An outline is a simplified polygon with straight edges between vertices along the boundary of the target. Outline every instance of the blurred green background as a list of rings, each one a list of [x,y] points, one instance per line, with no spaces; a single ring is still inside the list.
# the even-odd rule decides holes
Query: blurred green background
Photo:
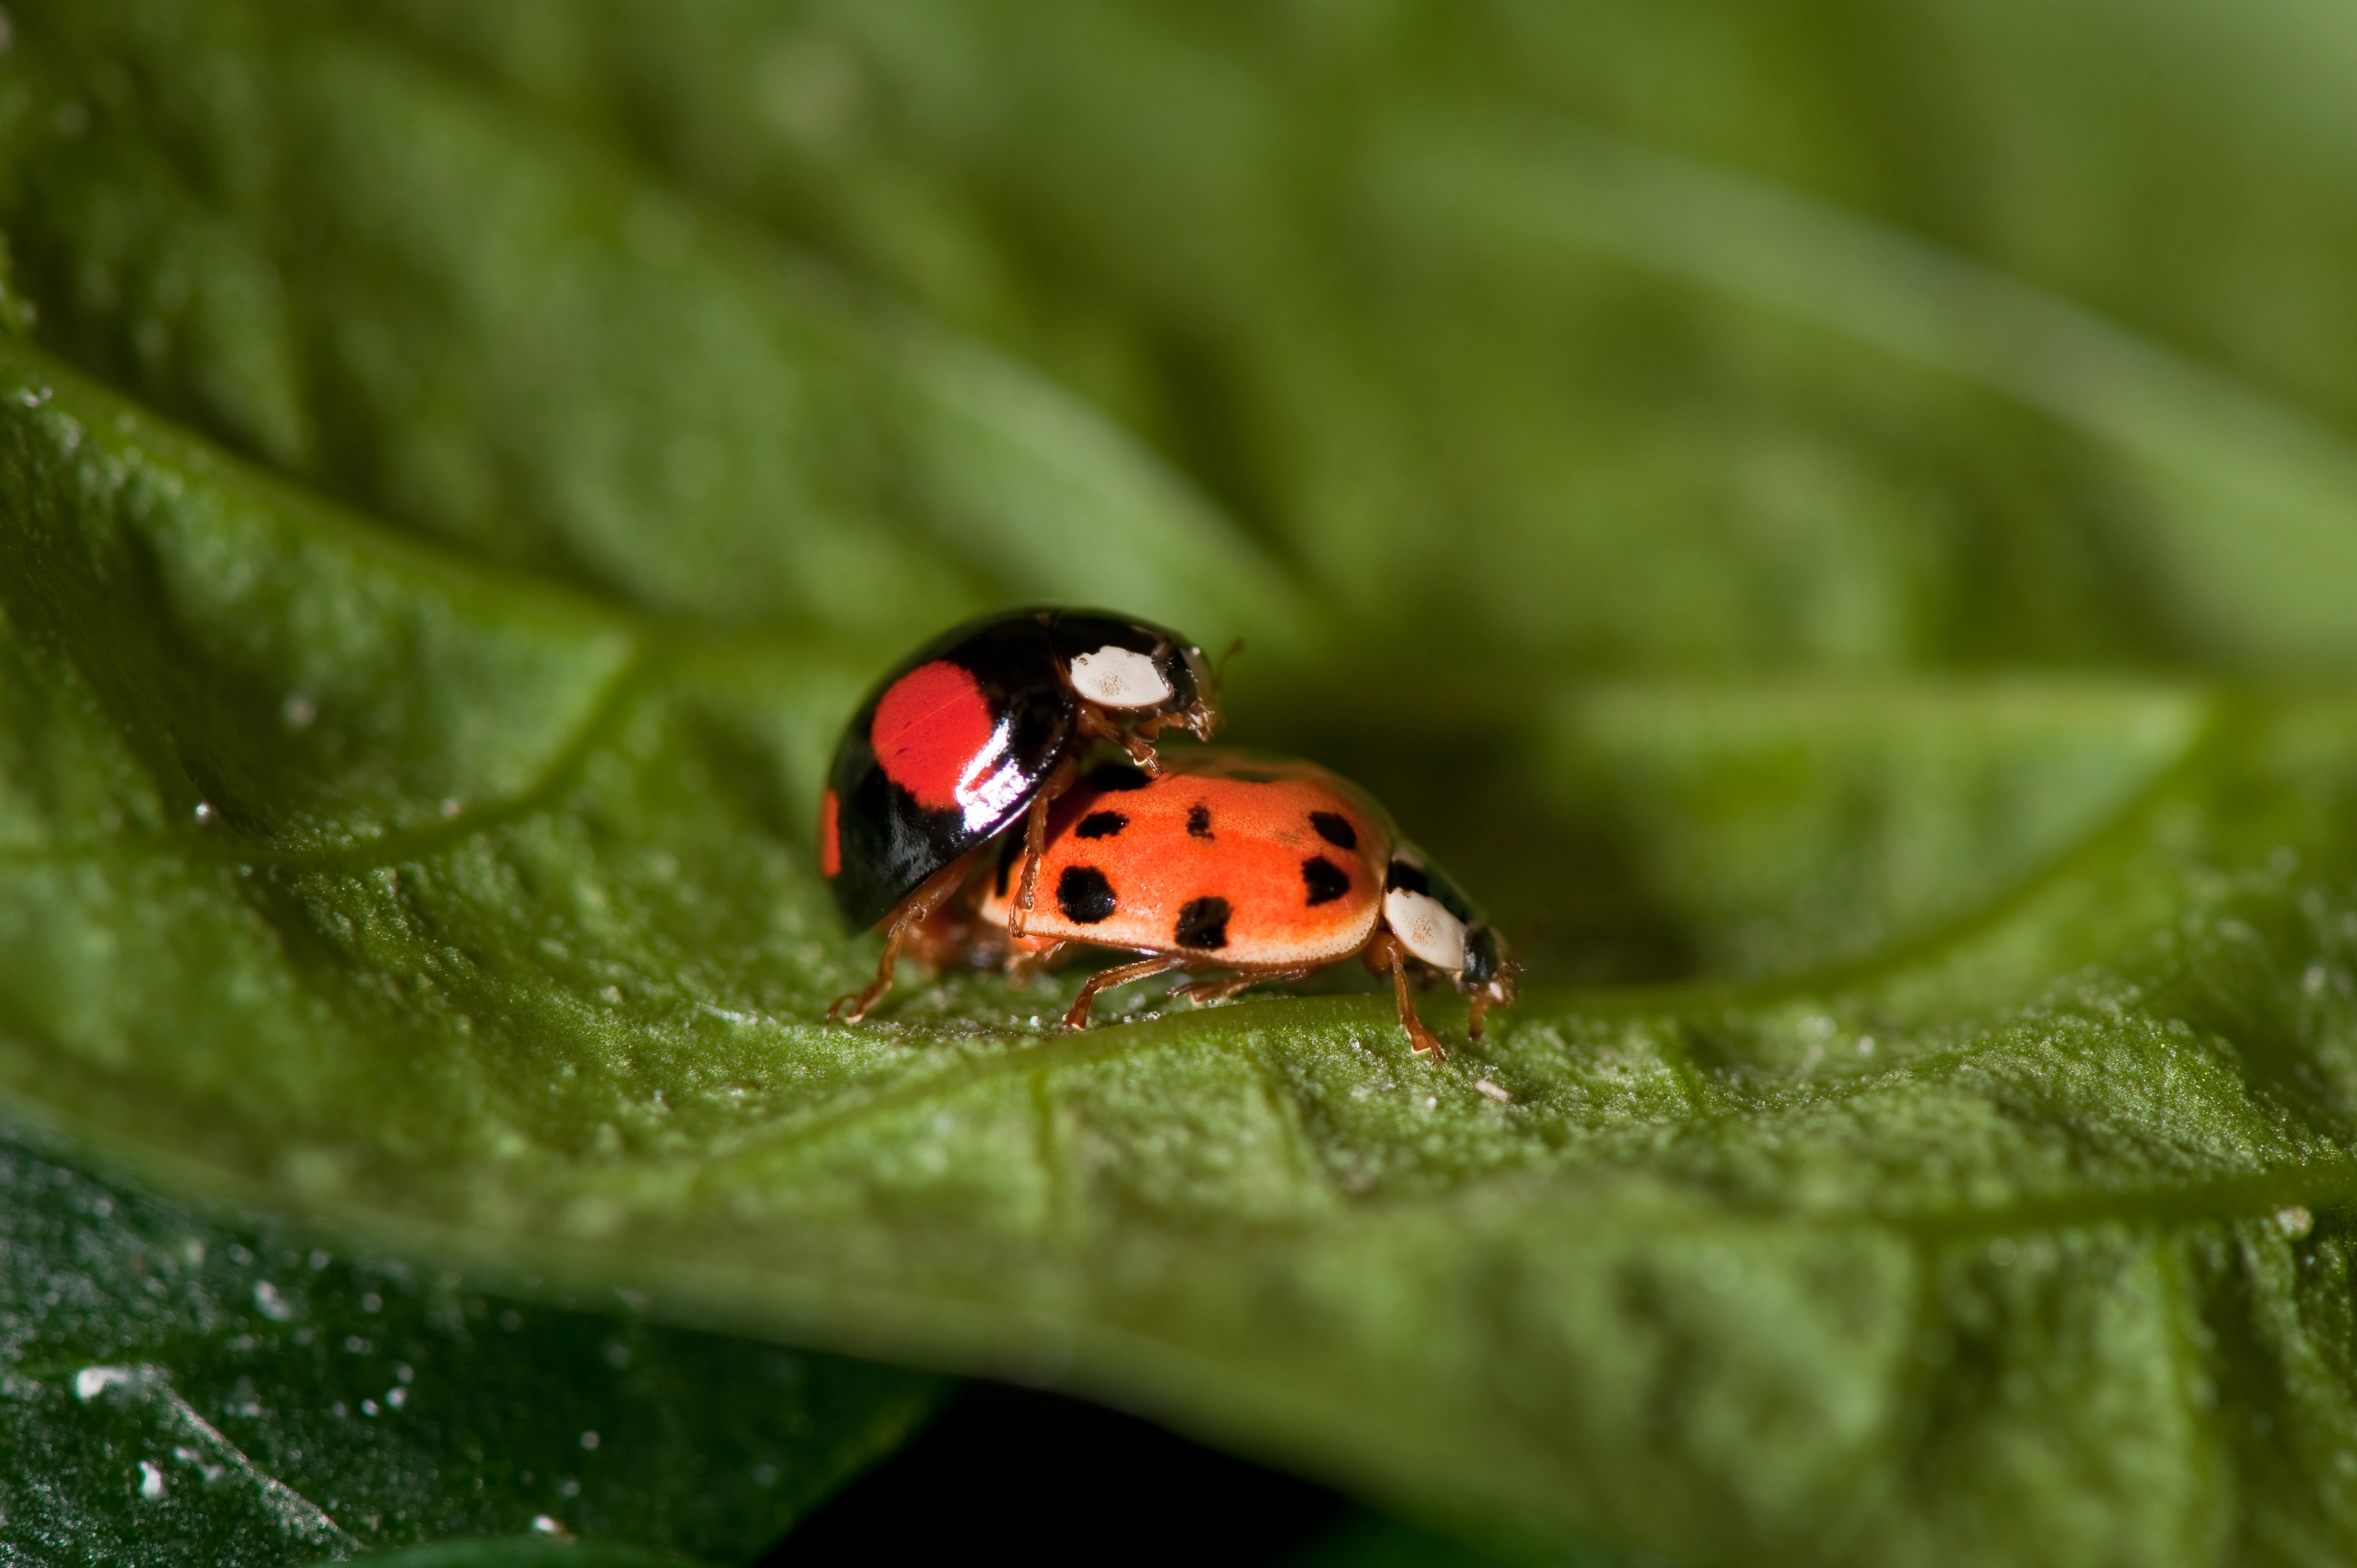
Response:
[[[265,1562],[540,1532],[743,1562],[921,1424],[953,1373],[1028,1366],[1495,1552],[1650,1551],[1671,1562],[2335,1562],[2357,1550],[2357,1346],[2342,1241],[2352,1176],[2357,611],[2357,25],[2338,6],[2145,4],[952,3],[949,0],[12,0],[0,54],[0,222],[7,245],[0,469],[0,1078],[12,1128],[0,1308],[0,1552],[36,1561]],[[1380,1006],[1348,984],[1060,1045],[1035,1026],[1061,1003],[972,976],[917,986],[866,1036],[814,1026],[874,949],[834,930],[802,841],[833,732],[874,672],[957,617],[1030,599],[1111,603],[1249,650],[1232,668],[1230,735],[1356,776],[1491,906],[1529,964],[1532,997],[1497,1043],[1429,1079],[1383,1056]],[[1368,1514],[1317,1549],[1334,1568],[1459,1551]],[[350,1412],[431,1385],[453,1413],[397,1438]]]

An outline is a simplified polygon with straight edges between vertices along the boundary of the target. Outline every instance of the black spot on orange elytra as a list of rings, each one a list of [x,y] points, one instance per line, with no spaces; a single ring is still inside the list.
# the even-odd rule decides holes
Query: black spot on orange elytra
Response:
[[[1189,836],[1209,840],[1215,837],[1211,827],[1211,817],[1207,803],[1199,801],[1190,807],[1186,822],[1186,830]]]
[[[1312,907],[1340,898],[1350,890],[1351,879],[1347,873],[1321,855],[1303,862],[1302,874],[1307,891],[1307,903]]]
[[[1215,895],[1189,900],[1179,912],[1174,929],[1175,940],[1179,947],[1205,950],[1213,950],[1225,947],[1227,940],[1227,926],[1232,911],[1229,901]]]
[[[1069,866],[1060,875],[1057,891],[1058,906],[1066,918],[1077,924],[1095,924],[1111,917],[1116,908],[1115,892],[1102,871],[1092,866]]]
[[[1358,837],[1350,822],[1340,814],[1328,811],[1312,811],[1308,819],[1315,832],[1329,843],[1345,850],[1355,849]]]
[[[1127,824],[1128,819],[1121,812],[1111,811],[1099,811],[1092,812],[1081,820],[1074,829],[1075,836],[1082,839],[1095,839],[1117,835]]]

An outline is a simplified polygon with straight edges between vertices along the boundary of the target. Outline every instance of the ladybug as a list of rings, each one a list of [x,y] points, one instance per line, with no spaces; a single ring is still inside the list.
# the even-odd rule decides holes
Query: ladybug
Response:
[[[1480,1039],[1487,1010],[1513,1003],[1518,972],[1489,920],[1415,847],[1401,840],[1383,809],[1355,786],[1312,763],[1270,761],[1231,752],[1200,752],[1171,759],[1157,776],[1118,763],[1099,768],[1054,804],[1036,866],[1043,898],[1027,912],[1013,884],[1019,846],[1011,840],[968,898],[972,920],[935,926],[923,945],[934,957],[985,956],[995,940],[1016,976],[1053,962],[1075,943],[1116,948],[1146,955],[1090,977],[1063,1019],[1067,1028],[1086,1028],[1098,991],[1170,971],[1226,970],[1227,976],[1192,981],[1178,991],[1198,1004],[1225,999],[1262,982],[1293,980],[1353,956],[1392,979],[1399,1019],[1416,1054],[1446,1058],[1440,1041],[1419,1019],[1410,993],[1411,970],[1443,972],[1471,999],[1468,1034]]]
[[[1049,805],[1070,786],[1092,741],[1120,745],[1144,777],[1159,771],[1152,740],[1168,726],[1208,740],[1218,723],[1215,687],[1200,649],[1167,628],[1109,612],[1031,607],[975,620],[943,633],[902,660],[869,693],[841,735],[820,805],[818,865],[850,929],[887,924],[887,944],[873,982],[863,991],[837,999],[829,1015],[857,1023],[888,990],[907,934],[960,888],[991,841],[1028,815],[1028,831],[1015,840],[1037,848],[1047,829]],[[1032,889],[1027,875],[1016,901],[1028,909]]]

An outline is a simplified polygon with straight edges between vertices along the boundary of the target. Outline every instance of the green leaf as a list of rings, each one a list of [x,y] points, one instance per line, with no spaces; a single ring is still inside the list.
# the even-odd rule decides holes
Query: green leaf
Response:
[[[1600,1536],[1681,1554],[1823,1558],[1830,1520],[1855,1560],[2128,1547],[2144,1562],[2197,1562],[2264,1531],[2341,1540],[2347,1325],[2325,1309],[2357,1170],[2341,1149],[2357,1068],[2344,1059],[2356,714],[2338,702],[2014,687],[1933,712],[1829,696],[1731,728],[1707,704],[1620,723],[1630,810],[1679,777],[1707,779],[1683,812],[1739,836],[1756,800],[1868,798],[1879,812],[1814,805],[1835,875],[1945,841],[1931,886],[1975,891],[1984,913],[1824,982],[1614,995],[1539,991],[1488,1043],[1440,1068],[1410,1059],[1377,996],[1268,1002],[1060,1038],[1006,1013],[1054,1006],[979,981],[918,989],[879,1028],[830,1030],[813,1020],[866,950],[834,936],[801,843],[809,786],[853,678],[778,641],[636,645],[626,679],[608,677],[595,609],[381,539],[142,426],[80,379],[11,349],[0,388],[0,484],[20,500],[5,583],[14,672],[2,1083],[132,1163],[305,1205],[413,1249],[576,1286],[642,1288],[665,1310],[840,1347],[1073,1380],[1417,1511],[1530,1540]],[[140,582],[145,619],[198,689],[271,693],[272,640],[324,616],[352,646],[411,649],[408,682],[350,688],[300,731],[327,736],[301,811],[223,768],[104,682],[149,654],[98,582]],[[481,646],[529,671],[591,669],[610,691],[528,794],[436,813],[379,768],[415,690],[498,691],[450,650]],[[2053,818],[1996,813],[1952,752],[1879,770],[1857,759],[1924,752],[1929,736],[1974,758],[1981,778],[2063,780]],[[2070,741],[2109,733],[2098,767]]]
[[[1122,603],[1223,639],[1249,618],[1257,639],[1283,647],[1308,617],[1283,577],[1117,432],[1054,388],[824,274],[737,222],[646,181],[601,150],[558,137],[494,98],[341,31],[253,5],[35,4],[14,8],[0,160],[0,209],[46,340],[253,455],[419,531],[663,618],[721,626],[792,620],[883,654],[1012,593]]]
[[[168,1202],[95,1180],[13,1141],[0,1144],[0,1439],[12,1459],[0,1477],[0,1550],[86,1563],[292,1564],[376,1545],[544,1527],[726,1561],[746,1560],[928,1414],[940,1384],[920,1375],[758,1347],[619,1316],[484,1298],[453,1275],[332,1256],[276,1229],[224,1229]],[[447,1562],[535,1561],[510,1545],[495,1559],[457,1552]],[[581,1561],[653,1563],[645,1554],[584,1552]]]
[[[2062,265],[1906,195],[1942,166],[1919,136],[1885,182],[1842,164],[1908,115],[1832,93],[1831,131],[1789,130],[1798,89],[1884,81],[1854,22],[1545,8],[882,7],[148,6],[20,5],[0,92],[0,203],[36,336],[0,353],[0,1095],[123,1167],[194,1193],[260,1202],[518,1290],[644,1293],[662,1316],[931,1365],[1069,1381],[1507,1552],[1619,1548],[1742,1563],[2341,1561],[2357,1545],[2357,1320],[2348,1310],[2357,1128],[2357,708],[2336,684],[2212,685],[2190,668],[2345,673],[2351,614],[2336,350],[2253,349],[2172,287],[2124,292],[2125,263]],[[875,950],[838,933],[805,843],[820,764],[861,687],[903,642],[987,601],[1102,596],[1280,655],[1238,686],[1244,730],[1362,775],[1504,915],[1534,965],[1523,1004],[1445,1066],[1410,1059],[1381,996],[1318,993],[1178,1015],[1135,998],[1087,1036],[1046,1028],[1074,983],[913,982],[871,1028],[816,1022]],[[1970,25],[1905,11],[1890,49],[1988,91],[2037,24],[2018,6]],[[1083,403],[953,332],[961,325],[1085,388],[1228,502],[1239,530]],[[1723,25],[1735,85],[1654,93],[1631,38],[1692,63]],[[2118,27],[2069,5],[2038,88]],[[938,326],[781,248],[766,221],[936,315]],[[1991,169],[1998,213],[2050,179]],[[2058,294],[2076,280],[2146,338]]]
[[[2357,131],[2334,84],[2350,45],[2322,14],[2287,8],[2249,27],[2189,16],[2126,30],[2103,4],[1811,8],[1770,15],[1742,5],[1401,5],[1317,13],[1255,7],[724,3],[684,21],[660,0],[606,0],[564,16],[415,0],[344,0],[344,6],[499,80],[1087,386],[1186,461],[1374,628],[1415,614],[1489,653],[1484,673],[1536,656],[1685,671],[2191,657],[2246,670],[2351,669],[2357,452],[2330,417],[2357,407],[2357,363],[2312,324],[2352,310],[2340,150]]]

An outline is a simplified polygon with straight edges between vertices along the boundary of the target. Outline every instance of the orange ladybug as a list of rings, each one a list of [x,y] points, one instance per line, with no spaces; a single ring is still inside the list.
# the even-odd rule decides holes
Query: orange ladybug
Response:
[[[1491,924],[1422,854],[1400,839],[1384,811],[1355,786],[1316,765],[1203,749],[1164,757],[1157,778],[1121,762],[1100,767],[1054,803],[1035,867],[1025,838],[1010,833],[990,875],[973,884],[960,910],[932,926],[919,945],[935,959],[1000,960],[1017,977],[1055,961],[1078,944],[1114,948],[1146,955],[1091,976],[1063,1019],[1067,1028],[1086,1028],[1097,992],[1167,972],[1228,971],[1178,988],[1196,1004],[1225,999],[1262,982],[1294,980],[1351,956],[1392,978],[1399,1019],[1417,1054],[1447,1054],[1416,1013],[1409,989],[1412,970],[1446,972],[1471,1000],[1468,1032],[1479,1039],[1487,1010],[1513,1003],[1517,972]],[[1028,911],[1018,898],[1027,872],[1040,894]]]

